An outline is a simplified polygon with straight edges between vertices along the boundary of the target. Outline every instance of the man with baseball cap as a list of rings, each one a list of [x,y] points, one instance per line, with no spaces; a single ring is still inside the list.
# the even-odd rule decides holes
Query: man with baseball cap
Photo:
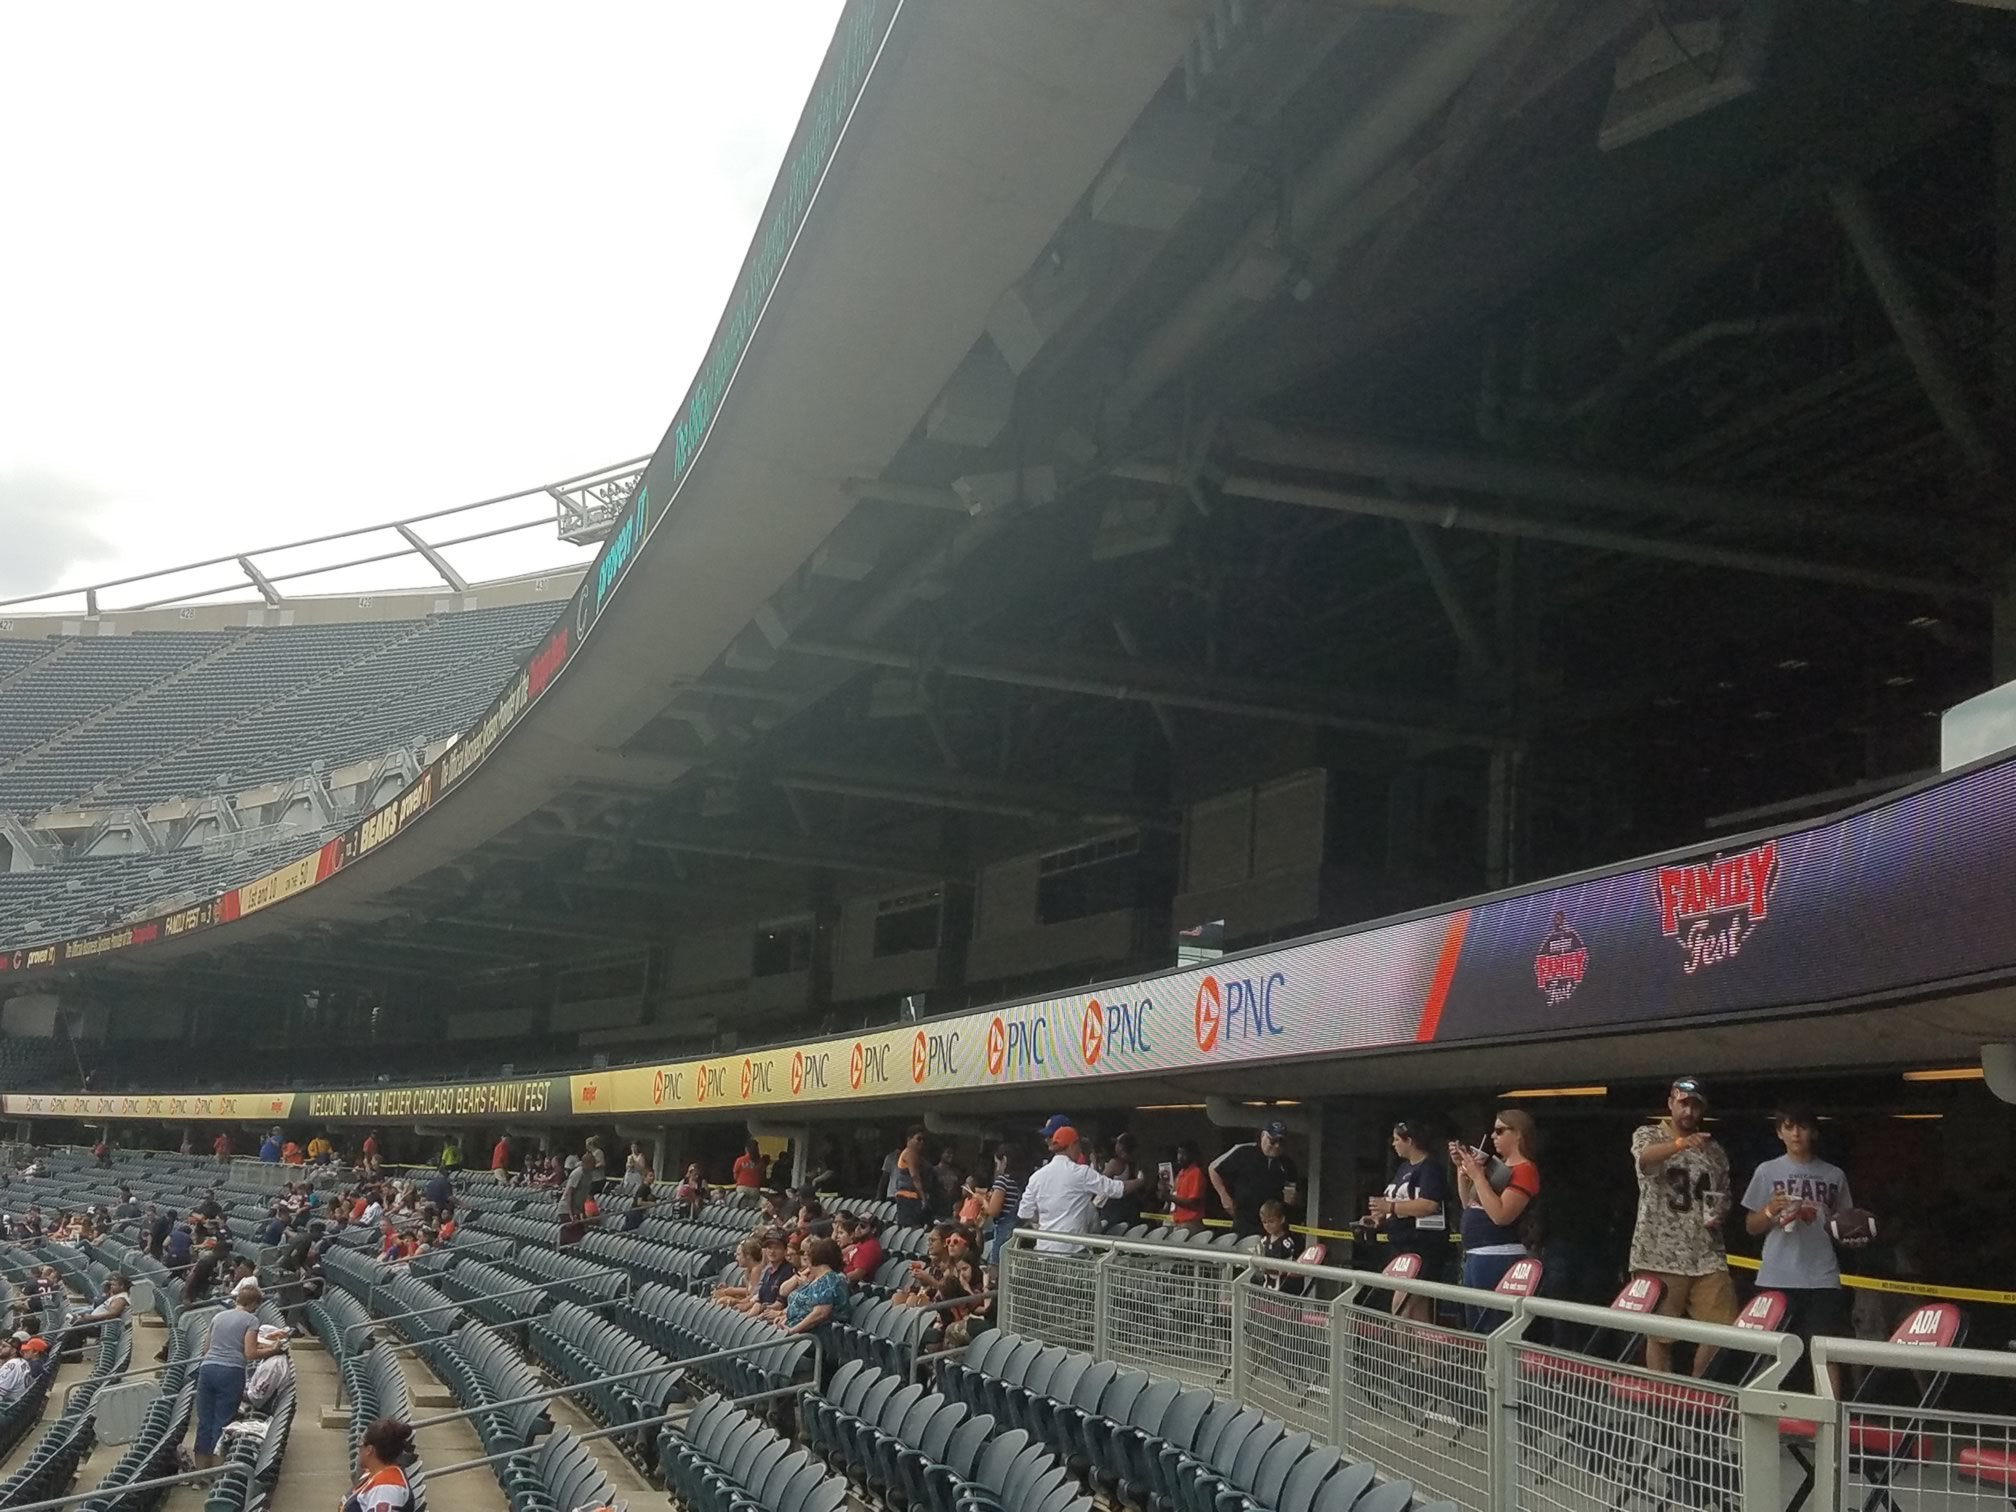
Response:
[[[1731,1199],[1728,1154],[1703,1127],[1707,1096],[1699,1080],[1690,1076],[1676,1079],[1669,1088],[1666,1117],[1635,1130],[1630,1147],[1640,1192],[1630,1256],[1633,1274],[1657,1278],[1663,1285],[1659,1313],[1730,1325],[1739,1311],[1728,1267],[1721,1227]],[[1670,1372],[1672,1341],[1648,1338],[1645,1363],[1651,1370]],[[1693,1373],[1703,1375],[1716,1352],[1711,1346],[1696,1348]]]
[[[1286,1151],[1287,1124],[1277,1117],[1260,1126],[1257,1142],[1238,1143],[1221,1154],[1209,1167],[1209,1178],[1233,1224],[1234,1233],[1242,1237],[1261,1233],[1260,1208],[1267,1201],[1277,1201],[1290,1210],[1301,1207],[1297,1167]]]
[[[1016,1211],[1019,1221],[1048,1233],[1085,1234],[1100,1226],[1096,1204],[1100,1198],[1119,1198],[1138,1192],[1147,1182],[1144,1175],[1125,1182],[1105,1175],[1078,1157],[1079,1135],[1067,1122],[1053,1127],[1047,1139],[1052,1159],[1029,1177]],[[1040,1240],[1036,1247],[1041,1252],[1061,1254],[1076,1254],[1082,1246],[1060,1241]]]

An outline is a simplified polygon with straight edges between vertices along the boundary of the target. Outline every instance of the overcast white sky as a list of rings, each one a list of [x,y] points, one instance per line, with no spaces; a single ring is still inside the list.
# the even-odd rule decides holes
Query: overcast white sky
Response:
[[[653,450],[713,329],[840,10],[840,0],[427,5],[70,4],[0,6],[0,147],[11,223],[0,246],[0,598],[146,570],[511,491]],[[547,528],[457,558],[472,577],[543,566],[566,557]],[[370,574],[390,587],[397,563]]]

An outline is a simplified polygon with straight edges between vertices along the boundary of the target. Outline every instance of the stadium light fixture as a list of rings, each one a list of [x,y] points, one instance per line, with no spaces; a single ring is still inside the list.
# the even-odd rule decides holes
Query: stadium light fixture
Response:
[[[1189,1111],[1204,1111],[1207,1105],[1203,1103],[1183,1103],[1181,1104],[1142,1105],[1135,1107],[1134,1112]]]
[[[1609,1092],[1608,1086],[1591,1086],[1514,1089],[1499,1093],[1500,1098],[1526,1100],[1552,1098],[1594,1098],[1607,1096]]]
[[[1928,1083],[1984,1080],[1986,1074],[1980,1066],[1972,1067],[1928,1068],[1904,1072],[1902,1079],[1908,1083]]]

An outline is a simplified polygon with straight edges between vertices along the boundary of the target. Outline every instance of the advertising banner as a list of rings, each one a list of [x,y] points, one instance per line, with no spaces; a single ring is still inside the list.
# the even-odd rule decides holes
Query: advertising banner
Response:
[[[309,1092],[301,1095],[301,1115],[315,1122],[407,1121],[420,1120],[533,1117],[538,1118],[567,1118],[571,1112],[568,1077],[539,1077],[480,1082],[376,1086],[368,1088]]]
[[[227,1092],[223,1093],[99,1094],[0,1094],[0,1115],[11,1117],[75,1118],[92,1120],[193,1119],[239,1119],[284,1122],[296,1116],[296,1092]]]

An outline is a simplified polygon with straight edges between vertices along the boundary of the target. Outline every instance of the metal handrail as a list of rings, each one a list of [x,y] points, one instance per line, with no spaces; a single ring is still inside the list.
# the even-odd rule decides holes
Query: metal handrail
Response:
[[[2016,1352],[1920,1345],[1815,1335],[1812,1344],[1816,1390],[1823,1396],[1833,1397],[1832,1384],[1825,1367],[1831,1364],[1857,1365],[1925,1373],[1983,1375],[2009,1379],[2016,1378]]]
[[[657,1374],[767,1349],[807,1336],[791,1336],[787,1339],[768,1340],[647,1369],[606,1376],[528,1396],[502,1400],[409,1421],[406,1426],[414,1430],[472,1418],[501,1409],[577,1393],[598,1385]],[[94,1500],[115,1501],[126,1495],[165,1489],[223,1475],[241,1467],[228,1463],[134,1482],[116,1488],[86,1490],[10,1508],[8,1512],[53,1512]],[[814,1369],[811,1381],[734,1400],[736,1405],[810,1391],[823,1373],[823,1347],[814,1336]],[[666,1413],[657,1418],[632,1422],[580,1434],[576,1438],[590,1440],[611,1437],[674,1419],[684,1414]],[[504,1454],[457,1462],[441,1468],[424,1470],[429,1480],[536,1450],[524,1447]]]
[[[430,1316],[437,1313],[470,1309],[471,1301],[458,1301],[367,1319],[363,1322],[349,1325],[340,1336],[347,1352],[350,1334],[360,1329],[367,1331],[411,1318]],[[543,1294],[556,1284],[564,1284],[564,1279],[558,1282],[550,1280],[483,1294],[485,1300],[494,1300],[536,1292]],[[616,1275],[623,1281],[625,1289],[619,1296],[631,1295],[629,1273],[602,1266],[597,1273]]]
[[[573,1395],[593,1387],[666,1374],[679,1375],[693,1367],[795,1344],[810,1339],[814,1353],[814,1380],[819,1379],[823,1371],[823,1343],[813,1334],[782,1334],[776,1338],[618,1373],[597,1376],[591,1381],[570,1384],[491,1402],[479,1407],[410,1420],[406,1426],[414,1430],[468,1418],[484,1413]]]
[[[1744,1383],[1748,1389],[1770,1390],[1779,1386],[1805,1349],[1796,1335],[1692,1320],[1680,1317],[1533,1297],[1521,1299],[1506,1337],[1521,1341],[1532,1318],[1539,1318],[1626,1333],[1742,1351],[1770,1361],[1756,1377]],[[1696,1383],[1706,1389],[1715,1389],[1714,1383]],[[1725,1388],[1733,1395],[1738,1387]]]
[[[604,1427],[587,1432],[574,1431],[577,1441],[585,1442],[614,1437],[690,1417],[693,1408],[689,1406],[682,1410]],[[452,1463],[444,1467],[427,1467],[424,1474],[429,1482],[454,1474],[537,1452],[536,1446],[530,1445]],[[728,1406],[745,1407],[759,1402],[808,1393],[817,1389],[816,1380],[729,1399]]]

